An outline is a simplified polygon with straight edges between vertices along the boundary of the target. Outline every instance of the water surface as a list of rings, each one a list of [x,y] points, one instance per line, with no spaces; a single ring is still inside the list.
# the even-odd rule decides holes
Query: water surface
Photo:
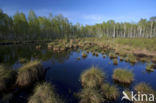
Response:
[[[13,69],[18,70],[21,65],[22,67],[22,65],[19,61],[20,58],[26,58],[29,60],[37,59],[41,60],[44,67],[44,68],[48,68],[45,79],[53,85],[55,86],[56,90],[66,103],[78,103],[78,99],[75,98],[74,93],[78,92],[81,88],[80,80],[80,76],[83,71],[93,66],[95,66],[99,68],[103,71],[105,72],[106,76],[105,82],[108,82],[117,86],[120,90],[121,91],[126,88],[128,88],[133,91],[133,88],[136,84],[140,82],[144,82],[148,84],[153,88],[156,90],[156,79],[155,81],[156,76],[156,72],[146,72],[145,67],[146,67],[146,63],[139,62],[134,65],[124,61],[120,61],[119,58],[121,57],[118,57],[118,65],[114,65],[112,60],[105,53],[106,57],[104,58],[102,54],[99,54],[99,56],[93,56],[91,52],[89,52],[87,57],[82,59],[81,55],[83,51],[81,50],[72,50],[64,52],[57,53],[47,49],[45,44],[43,44],[41,49],[37,49],[36,50],[35,45],[18,45],[0,46],[0,63],[7,64],[5,65],[10,65]],[[114,83],[112,79],[112,74],[114,69],[116,69],[117,68],[123,68],[128,69],[133,71],[135,78],[134,82],[130,85],[129,86],[125,86],[118,84]],[[25,94],[21,93],[19,97],[17,98],[22,100],[25,95]],[[120,103],[120,98],[115,102]],[[80,60],[77,60],[77,57],[80,57]],[[23,99],[26,100],[26,98]]]

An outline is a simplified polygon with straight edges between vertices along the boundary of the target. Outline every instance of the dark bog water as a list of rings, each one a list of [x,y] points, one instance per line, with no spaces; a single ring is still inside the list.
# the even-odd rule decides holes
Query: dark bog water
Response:
[[[98,57],[94,56],[90,52],[88,55],[85,59],[81,57],[82,50],[78,51],[74,50],[65,52],[55,53],[51,50],[48,50],[44,44],[41,49],[37,49],[36,50],[35,45],[18,45],[14,46],[12,45],[8,46],[0,46],[0,63],[6,64],[12,66],[12,68],[18,70],[18,69],[22,64],[19,63],[19,58],[27,58],[28,60],[37,59],[42,60],[42,63],[45,68],[49,68],[46,74],[46,81],[51,82],[51,84],[55,85],[55,87],[60,96],[64,99],[66,103],[78,103],[78,100],[74,97],[74,93],[78,92],[81,88],[80,81],[80,75],[83,71],[92,66],[94,66],[98,67],[103,71],[105,72],[106,76],[106,82],[117,85],[117,86],[121,91],[125,88],[130,88],[128,89],[133,90],[133,88],[136,84],[140,82],[144,82],[148,84],[153,88],[156,90],[156,72],[152,72],[150,73],[145,71],[146,63],[139,62],[134,65],[131,64],[124,61],[121,62],[118,56],[118,65],[113,65],[113,60],[110,59],[107,55],[105,59],[100,53]],[[135,78],[134,82],[130,85],[126,87],[123,86],[118,84],[114,83],[112,79],[112,75],[113,71],[116,68],[123,68],[132,70],[135,76]],[[22,93],[17,98],[22,100],[25,95],[26,94]],[[120,103],[120,98],[115,102]],[[77,60],[77,57],[80,57],[80,60]]]

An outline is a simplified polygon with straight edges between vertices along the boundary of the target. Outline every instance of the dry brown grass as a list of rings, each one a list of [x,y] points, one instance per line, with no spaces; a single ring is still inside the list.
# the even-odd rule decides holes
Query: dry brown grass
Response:
[[[104,100],[102,96],[99,92],[98,90],[90,88],[85,88],[81,90],[77,95],[80,99],[80,102],[78,103],[102,103]]]
[[[104,83],[101,87],[102,94],[105,99],[110,100],[116,100],[119,96],[119,91],[117,87],[113,85],[107,84]]]
[[[34,60],[36,61],[30,61],[29,63],[25,64],[20,68],[19,69],[17,78],[16,83],[18,86],[22,87],[26,87],[31,85],[35,82],[41,79],[42,77],[43,79],[44,74],[44,70],[41,64],[40,65],[40,61]]]
[[[104,73],[99,69],[95,67],[90,67],[92,68],[88,69],[81,74],[81,82],[83,87],[93,88],[97,88],[98,87],[103,83],[104,79]]]
[[[29,98],[28,103],[63,103],[61,99],[59,99],[58,95],[55,91],[53,86],[49,83],[45,83],[47,82],[40,84],[37,85],[32,96]]]

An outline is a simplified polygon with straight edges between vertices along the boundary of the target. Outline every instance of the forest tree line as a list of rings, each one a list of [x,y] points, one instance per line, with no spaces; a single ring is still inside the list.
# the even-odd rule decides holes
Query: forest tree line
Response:
[[[107,21],[100,24],[90,25],[83,26],[78,23],[74,25],[70,22],[69,22],[68,18],[65,17],[61,15],[52,16],[54,15],[50,14],[49,13],[49,17],[39,16],[36,15],[34,11],[30,10],[27,18],[23,12],[16,12],[13,17],[9,16],[0,9],[0,40],[16,40],[20,41],[25,40],[49,40],[59,38],[64,38],[85,37],[92,36],[101,37],[105,36],[112,37],[143,37],[147,38],[156,37],[156,17],[152,17],[148,20],[144,19],[142,19],[137,23],[127,23],[129,22],[119,23],[112,20]]]

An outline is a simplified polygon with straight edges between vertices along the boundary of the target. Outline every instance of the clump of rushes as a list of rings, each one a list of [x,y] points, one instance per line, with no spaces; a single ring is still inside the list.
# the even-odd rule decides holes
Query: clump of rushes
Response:
[[[122,83],[129,84],[134,80],[134,76],[132,72],[128,70],[119,68],[114,70],[112,78],[116,81]]]
[[[17,78],[16,83],[17,85],[21,87],[25,87],[29,86],[35,82],[43,78],[44,74],[44,70],[41,64],[40,65],[40,61],[34,60],[35,61],[31,61],[25,64],[20,68],[19,69]]]
[[[146,69],[146,71],[153,72],[154,70],[153,65],[151,64],[147,64]]]
[[[120,61],[123,61],[124,59],[124,58],[120,56]]]
[[[156,95],[156,91],[153,89],[147,84],[143,82],[138,84],[133,88],[136,90],[136,91],[144,94],[152,94]]]
[[[126,61],[131,63],[134,64],[138,61],[137,60],[135,56],[131,54],[129,54],[126,59]]]
[[[95,55],[98,56],[99,55],[96,51]]]
[[[85,71],[81,74],[81,78],[79,79],[81,79],[81,83],[83,87],[91,88],[95,88],[100,87],[101,83],[102,84],[104,80],[104,74],[100,69],[93,67],[91,67],[91,68]]]
[[[116,100],[119,96],[119,91],[117,87],[109,84],[102,84],[101,89],[103,97],[108,100]]]
[[[40,84],[38,84],[35,89],[33,95],[29,98],[28,103],[63,103],[62,100],[61,101],[56,93],[55,94],[54,88],[51,84],[44,82],[46,83]]]
[[[80,99],[80,102],[78,103],[102,103],[104,100],[102,96],[99,92],[98,90],[90,88],[85,88],[81,90],[77,95]]]
[[[143,57],[142,56],[139,60],[142,62],[146,62],[147,60],[147,58]]]
[[[86,58],[87,56],[87,54],[83,52],[82,55],[83,58]]]
[[[97,54],[94,52],[92,52],[92,55],[95,56]]]
[[[14,70],[6,68],[5,66],[1,65],[0,66],[0,92],[8,90],[10,86],[11,87],[13,85],[16,79],[16,74],[17,74]]]
[[[112,59],[117,58],[117,55],[114,53],[109,53],[109,57]]]
[[[117,59],[113,59],[113,64],[116,65],[118,64],[118,60]]]

